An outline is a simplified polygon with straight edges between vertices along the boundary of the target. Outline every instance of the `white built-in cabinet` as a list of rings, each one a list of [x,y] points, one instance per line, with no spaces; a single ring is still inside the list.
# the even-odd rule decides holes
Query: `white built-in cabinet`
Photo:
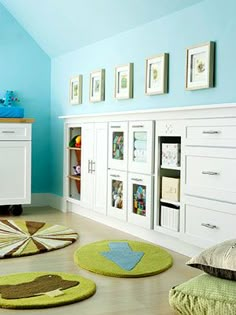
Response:
[[[26,119],[19,119],[19,123],[12,123],[10,118],[8,123],[0,123],[0,205],[6,205],[11,207],[9,209],[12,214],[19,215],[22,211],[21,204],[29,204],[31,201],[31,138],[32,140],[31,131],[31,123],[21,123],[22,120],[28,120]]]
[[[157,238],[160,242],[164,234],[164,243],[175,250],[183,252],[187,245],[203,248],[221,241],[235,237],[236,213],[236,105],[201,106],[186,108],[153,110],[136,112],[112,113],[114,114],[64,117],[65,121],[66,147],[70,138],[77,134],[81,135],[82,142],[81,149],[68,149],[65,158],[65,199],[69,209],[76,209],[78,214],[82,208],[91,211],[88,217],[98,219],[106,224],[120,228],[131,233],[137,230],[136,235],[153,241]],[[70,174],[71,164],[81,164],[81,175],[75,179]],[[104,219],[98,218],[94,213],[100,213]],[[81,212],[84,216],[88,212]],[[77,181],[81,184],[76,185]]]

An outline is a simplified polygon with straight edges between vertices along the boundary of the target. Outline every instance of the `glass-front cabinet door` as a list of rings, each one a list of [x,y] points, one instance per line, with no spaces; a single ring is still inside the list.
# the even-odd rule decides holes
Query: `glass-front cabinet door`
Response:
[[[119,219],[125,221],[127,220],[127,173],[123,171],[108,170],[108,175],[108,215]]]
[[[145,175],[134,173],[129,173],[128,178],[128,221],[135,224],[149,229],[152,228],[153,208],[152,210],[153,200],[153,177],[149,175]]]
[[[109,124],[109,141],[108,162],[108,166],[110,169],[114,169],[126,171],[127,169],[127,147],[128,141],[127,137],[128,131],[128,126],[127,122],[114,122]]]
[[[129,169],[131,172],[135,172],[143,174],[153,174],[153,160],[154,149],[153,132],[153,128],[154,124],[153,121],[137,121],[135,122],[130,122],[129,127]]]

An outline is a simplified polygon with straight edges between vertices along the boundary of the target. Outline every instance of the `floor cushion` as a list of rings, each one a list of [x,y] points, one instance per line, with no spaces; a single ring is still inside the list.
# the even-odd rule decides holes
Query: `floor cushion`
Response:
[[[236,315],[236,281],[222,279],[212,276],[208,274],[202,274],[184,283],[174,287],[170,290],[169,297],[169,303],[179,314],[184,315]]]

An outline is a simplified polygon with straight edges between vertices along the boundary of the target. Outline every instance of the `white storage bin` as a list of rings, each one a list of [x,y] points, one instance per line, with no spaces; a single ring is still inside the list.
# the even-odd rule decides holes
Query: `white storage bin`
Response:
[[[179,231],[179,209],[172,208],[167,206],[161,205],[161,226],[177,232]]]
[[[179,167],[180,165],[180,149],[181,147],[179,143],[162,143],[162,157],[161,155],[162,162],[162,166],[175,167]]]

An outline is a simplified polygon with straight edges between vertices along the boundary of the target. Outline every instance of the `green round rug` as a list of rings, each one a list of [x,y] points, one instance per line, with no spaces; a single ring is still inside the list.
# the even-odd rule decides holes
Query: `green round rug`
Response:
[[[39,272],[35,272],[31,273],[12,274],[5,276],[0,276],[0,307],[4,308],[19,309],[47,308],[69,304],[86,299],[93,295],[96,291],[96,286],[94,282],[80,276],[76,275],[59,272],[55,273]]]
[[[108,276],[119,277],[142,277],[154,275],[162,272],[171,267],[173,262],[172,257],[167,251],[157,246],[142,242],[126,240],[105,240],[86,245],[80,248],[75,252],[74,257],[75,262],[81,267],[92,272]]]
[[[53,225],[43,222],[28,221],[18,220],[0,220],[0,258],[6,258],[22,256],[36,254],[43,252],[51,251],[57,249],[67,246],[71,244],[77,239],[78,235],[75,231],[65,226],[59,225]]]

